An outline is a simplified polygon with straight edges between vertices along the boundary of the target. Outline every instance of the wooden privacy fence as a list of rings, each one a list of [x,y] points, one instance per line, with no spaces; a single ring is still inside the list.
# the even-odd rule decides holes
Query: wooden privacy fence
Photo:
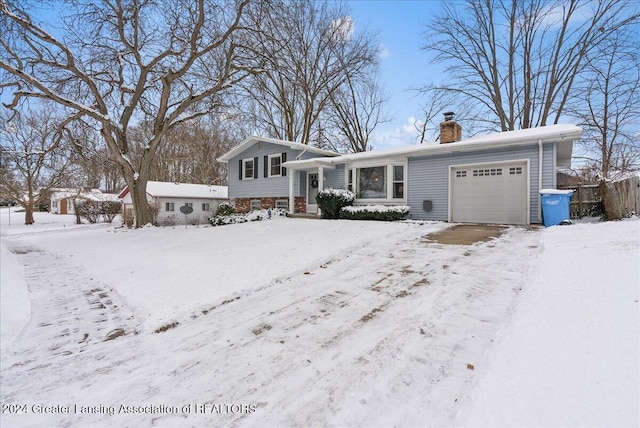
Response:
[[[599,216],[604,214],[603,211],[606,211],[606,218],[609,220],[621,219],[629,216],[633,213],[640,213],[640,176],[634,176],[623,180],[612,182],[604,182],[600,184],[582,184],[562,187],[562,188],[574,191],[570,201],[570,214],[571,218],[581,218],[587,216]]]
[[[573,194],[570,201],[570,217],[573,219],[594,216],[600,216],[602,213],[602,204],[598,184],[578,184],[580,185],[567,186],[563,186],[562,189],[569,190],[573,190]]]
[[[637,175],[620,181],[603,183],[604,189],[599,190],[603,197],[607,220],[615,220],[628,217],[632,214],[640,212],[640,176]]]

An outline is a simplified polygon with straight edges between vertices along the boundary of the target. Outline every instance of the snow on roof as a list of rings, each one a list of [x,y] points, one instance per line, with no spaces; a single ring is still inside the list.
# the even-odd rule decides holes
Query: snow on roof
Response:
[[[221,162],[226,163],[232,158],[246,149],[250,146],[259,142],[265,142],[285,146],[295,150],[304,151],[330,157],[340,156],[340,154],[335,152],[321,149],[305,144],[283,140],[255,136],[251,136],[240,143],[229,151],[218,158],[217,160]]]
[[[174,197],[189,198],[212,199],[224,199],[228,198],[228,186],[213,186],[202,184],[197,184],[170,182],[147,181],[147,194],[153,197]],[[129,192],[127,187],[117,197],[122,198]]]
[[[53,192],[50,199],[53,201],[58,201],[66,199],[75,197],[89,200],[97,202],[104,202],[109,201],[118,202],[118,195],[116,194],[103,193],[98,189],[83,190],[81,189],[58,189]]]
[[[401,147],[343,155],[335,158],[317,158],[305,160],[284,162],[283,166],[293,169],[309,167],[319,165],[333,165],[362,160],[391,157],[422,156],[460,152],[485,148],[516,146],[539,141],[546,142],[557,142],[566,143],[566,147],[558,148],[559,166],[571,157],[571,150],[573,141],[579,139],[582,133],[582,129],[574,125],[552,125],[543,127],[497,133],[465,139],[458,142],[443,144],[434,143],[413,145]]]

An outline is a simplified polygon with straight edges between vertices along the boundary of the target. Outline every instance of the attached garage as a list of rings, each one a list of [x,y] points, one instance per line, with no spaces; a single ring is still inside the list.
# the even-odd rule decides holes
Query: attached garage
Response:
[[[452,222],[469,223],[527,224],[529,217],[529,181],[528,160],[468,165],[450,166],[450,218]]]

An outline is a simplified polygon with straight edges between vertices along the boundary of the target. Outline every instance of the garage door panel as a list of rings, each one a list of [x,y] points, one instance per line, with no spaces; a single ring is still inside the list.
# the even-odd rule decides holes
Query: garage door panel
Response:
[[[452,221],[457,222],[527,224],[527,179],[526,162],[516,162],[512,164],[502,165],[490,164],[467,167],[452,167],[451,211],[452,215]]]

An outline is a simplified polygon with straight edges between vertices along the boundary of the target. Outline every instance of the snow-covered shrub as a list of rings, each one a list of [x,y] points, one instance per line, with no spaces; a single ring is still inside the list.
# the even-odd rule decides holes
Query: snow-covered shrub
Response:
[[[352,205],[355,199],[355,194],[349,190],[328,188],[320,191],[316,197],[316,201],[321,212],[323,218],[335,219],[340,218],[340,210],[344,207]]]
[[[123,222],[126,227],[130,229],[133,228],[135,219],[133,209],[129,209],[127,210],[126,210],[123,216]]]
[[[153,220],[152,224],[155,226],[158,226],[158,216],[160,212],[160,206],[159,202],[154,204],[149,204],[149,209],[150,209]]]
[[[361,220],[372,220],[391,221],[404,219],[410,213],[410,207],[406,206],[394,206],[372,205],[366,205],[362,206],[349,206],[342,208],[340,215],[342,219]]]
[[[235,209],[233,205],[228,202],[221,202],[216,211],[215,216],[228,216],[234,214],[235,214]]]
[[[102,212],[104,220],[108,223],[112,223],[115,217],[122,212],[122,206],[120,202],[112,201],[103,201],[102,204]]]
[[[223,216],[221,215],[217,215],[209,219],[209,223],[214,226],[233,224],[267,220],[280,216],[286,216],[286,210],[280,209],[264,209],[262,210],[255,210],[245,214],[240,213]]]
[[[76,205],[76,213],[82,218],[91,224],[103,221],[110,223],[112,222],[116,215],[120,214],[121,210],[121,205],[119,202],[109,201],[87,201],[85,200]]]
[[[98,223],[100,221],[101,213],[101,207],[98,202],[88,201],[83,201],[75,206],[76,214],[78,215],[83,219],[92,224]]]

